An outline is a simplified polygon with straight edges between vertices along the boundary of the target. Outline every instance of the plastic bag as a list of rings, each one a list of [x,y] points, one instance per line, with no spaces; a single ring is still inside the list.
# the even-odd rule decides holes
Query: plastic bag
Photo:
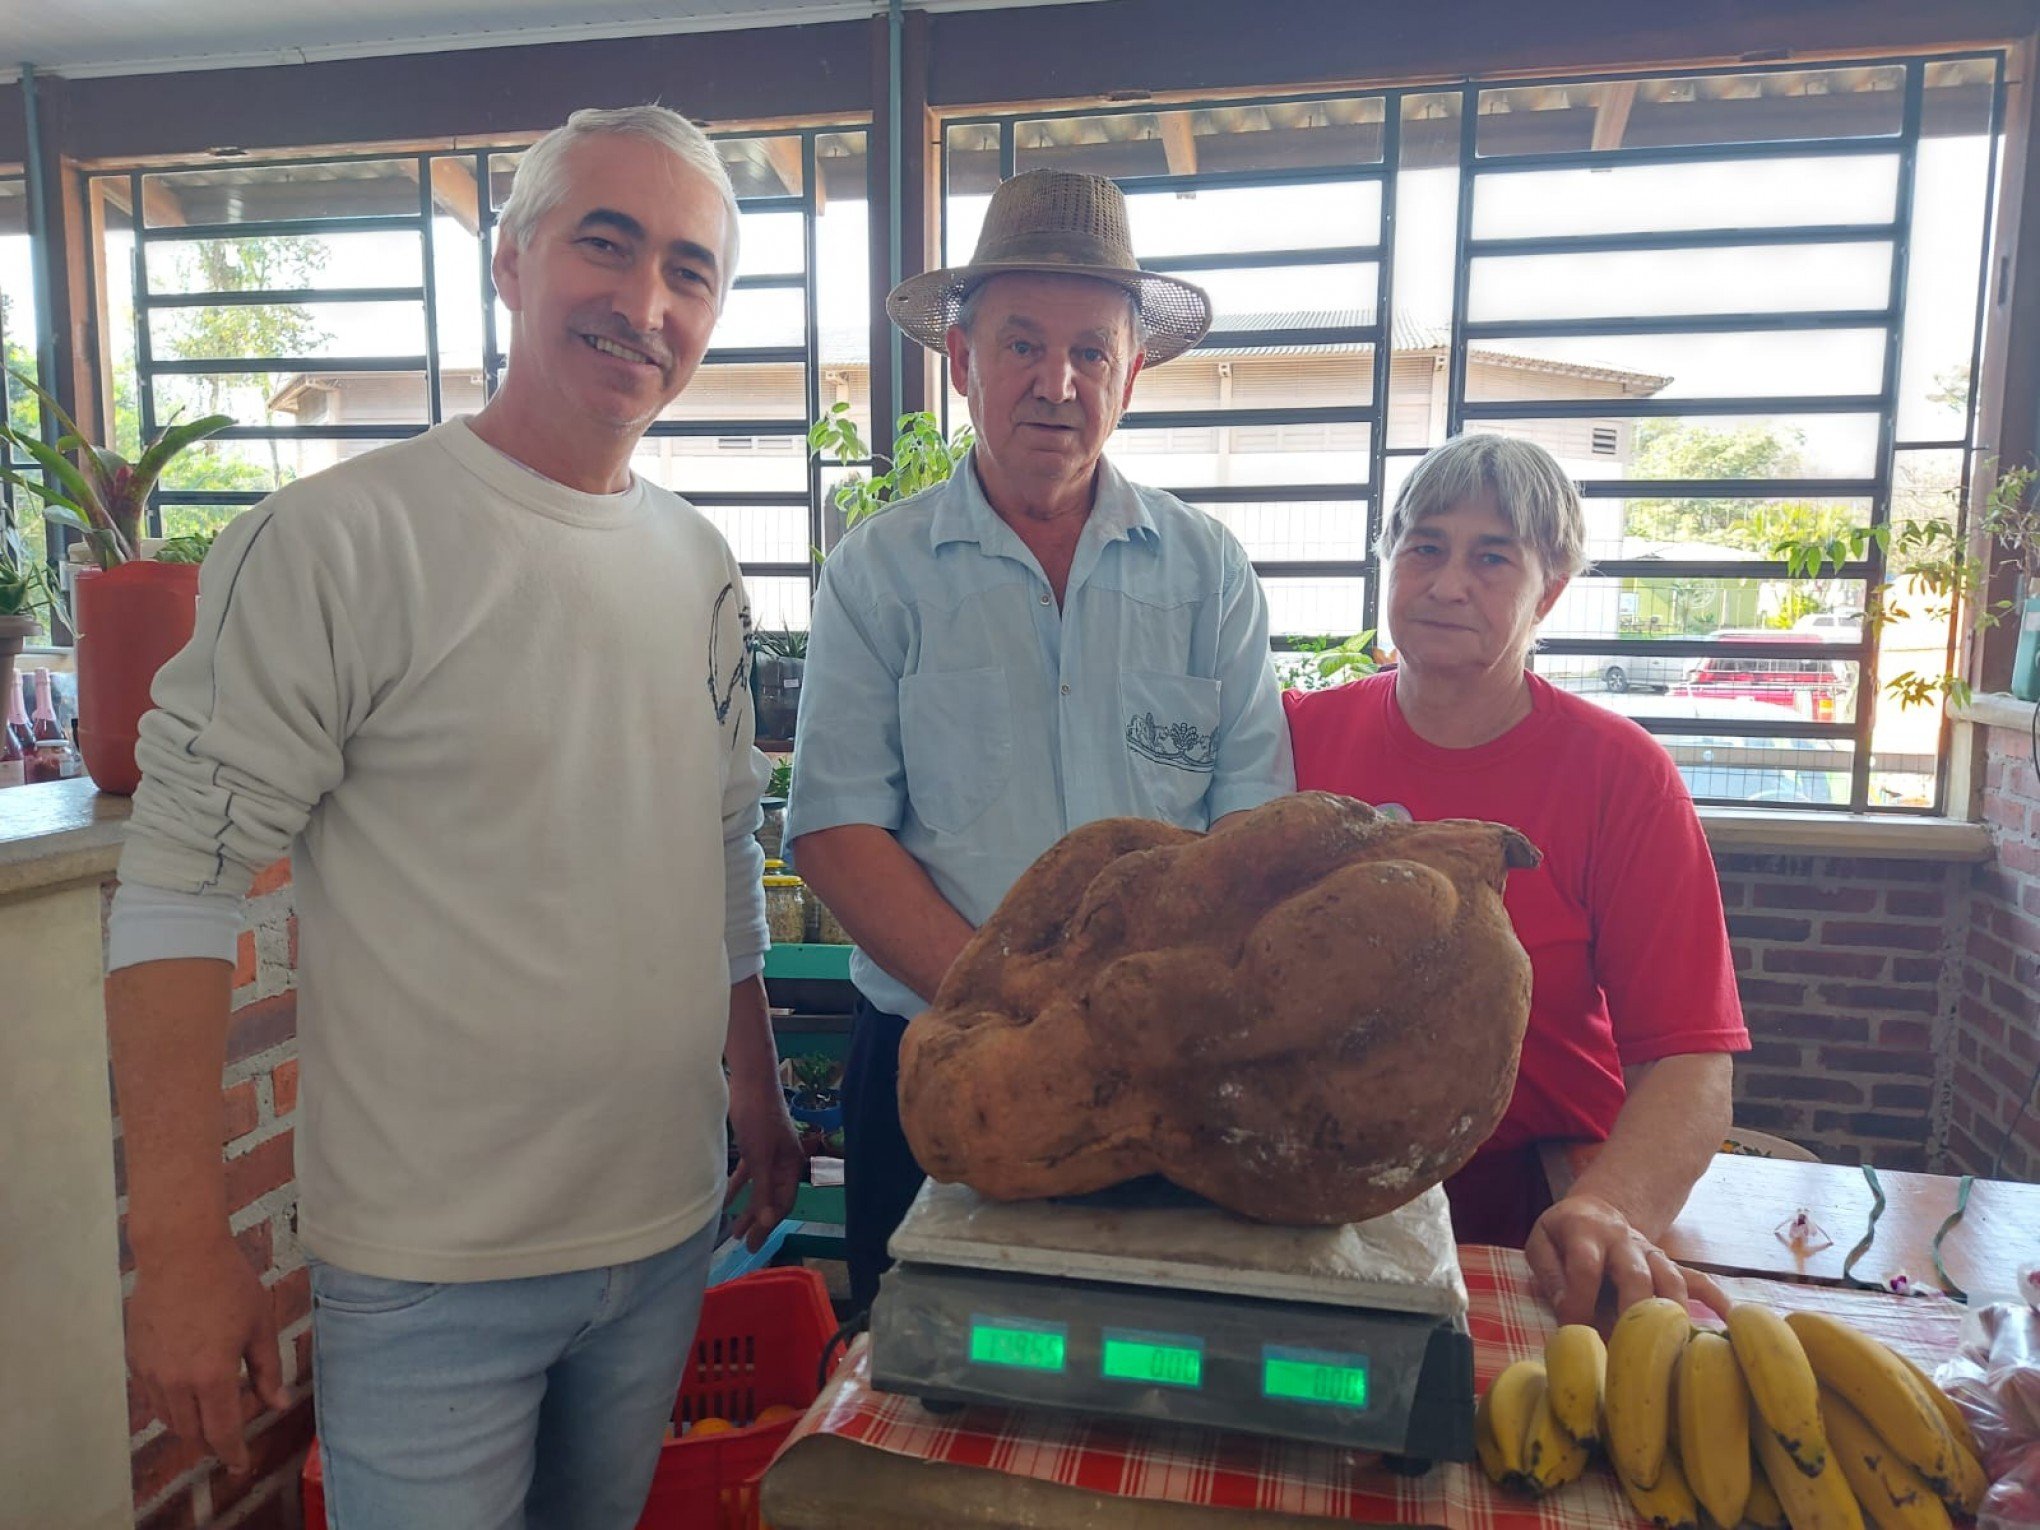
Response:
[[[2024,1302],[2003,1302],[1971,1309],[1965,1320],[1961,1352],[1938,1369],[1934,1379],[1959,1407],[1974,1433],[1990,1485],[1978,1517],[1978,1530],[2000,1530],[2040,1526],[2040,1264],[2020,1272]]]

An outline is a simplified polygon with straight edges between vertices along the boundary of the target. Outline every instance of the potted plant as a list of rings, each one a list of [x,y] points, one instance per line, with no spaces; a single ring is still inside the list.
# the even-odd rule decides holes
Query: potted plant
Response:
[[[1985,507],[1984,527],[2017,566],[2021,577],[2020,595],[2009,607],[2016,615],[2018,638],[2015,648],[2011,692],[2024,701],[2040,701],[2040,496],[2035,495],[2036,470],[2022,467],[2000,476]]]
[[[1340,641],[1327,635],[1294,639],[1291,654],[1278,656],[1279,680],[1282,688],[1308,692],[1332,687],[1378,672],[1381,660],[1374,644],[1375,633],[1371,629]]]
[[[46,568],[23,548],[16,530],[0,508],[0,715],[4,715],[9,688],[17,684],[16,660],[26,643],[40,632],[43,620],[37,613],[48,609],[52,591]]]
[[[132,463],[110,449],[91,444],[57,402],[34,383],[15,374],[59,420],[66,433],[53,448],[32,433],[0,425],[12,447],[39,465],[40,481],[7,472],[8,480],[43,501],[45,517],[79,530],[95,566],[77,571],[72,599],[79,695],[79,743],[89,775],[103,792],[130,795],[140,782],[134,749],[140,719],[150,706],[150,687],[157,670],[190,639],[195,620],[202,539],[172,539],[169,558],[142,556],[141,523],[148,498],[167,465],[186,447],[234,424],[230,416],[214,415],[165,428]]]
[[[790,1113],[802,1126],[826,1133],[839,1129],[842,1124],[842,1108],[839,1084],[839,1066],[836,1060],[825,1055],[810,1053],[791,1057],[782,1064],[783,1083]]]
[[[850,403],[837,401],[808,431],[811,455],[829,453],[838,461],[872,460],[874,470],[869,476],[854,472],[834,489],[832,499],[843,518],[845,532],[894,501],[903,499],[948,479],[969,453],[974,437],[968,425],[959,429],[954,437],[944,439],[937,416],[927,411],[904,413],[897,419],[893,452],[888,458],[872,452],[850,415]],[[887,463],[884,472],[876,471],[879,460]]]
[[[799,631],[757,631],[752,634],[752,660],[751,677],[757,737],[770,741],[790,740],[794,733],[807,648],[807,633]]]

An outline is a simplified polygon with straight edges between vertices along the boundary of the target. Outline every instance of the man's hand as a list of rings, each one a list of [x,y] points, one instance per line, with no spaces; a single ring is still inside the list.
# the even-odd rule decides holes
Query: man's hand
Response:
[[[1635,1227],[1619,1207],[1596,1195],[1575,1193],[1558,1201],[1539,1218],[1525,1246],[1525,1254],[1540,1293],[1551,1304],[1560,1323],[1594,1323],[1605,1284],[1613,1288],[1615,1314],[1654,1294],[1684,1302],[1691,1296],[1724,1315],[1729,1302],[1716,1284],[1703,1274],[1681,1269]]]
[[[731,1231],[755,1251],[792,1209],[805,1157],[775,1076],[770,1089],[740,1088],[733,1078],[729,1115],[742,1161],[732,1180],[732,1191],[747,1182],[751,1189],[751,1199]]]
[[[222,1235],[189,1251],[141,1262],[135,1293],[129,1305],[128,1349],[130,1366],[157,1414],[177,1436],[203,1443],[233,1473],[249,1470],[241,1380],[244,1359],[257,1397],[264,1406],[282,1411],[291,1401],[283,1385],[278,1333],[271,1297],[230,1237]]]

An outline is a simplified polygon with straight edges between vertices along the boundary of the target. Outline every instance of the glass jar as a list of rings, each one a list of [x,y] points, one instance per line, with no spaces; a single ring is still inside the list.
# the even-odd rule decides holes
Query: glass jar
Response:
[[[832,945],[850,945],[854,943],[828,906],[817,896],[810,895],[808,901],[810,916],[810,940],[816,943]]]
[[[769,935],[774,946],[800,944],[806,940],[807,900],[802,879],[791,875],[766,875],[763,879]]]

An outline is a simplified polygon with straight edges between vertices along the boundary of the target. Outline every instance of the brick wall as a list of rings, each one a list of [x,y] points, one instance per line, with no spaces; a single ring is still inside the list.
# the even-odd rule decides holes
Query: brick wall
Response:
[[[309,1276],[295,1236],[296,1195],[292,1150],[298,1096],[295,995],[297,933],[287,861],[260,875],[252,889],[234,977],[234,1013],[223,1082],[223,1146],[232,1232],[271,1293],[282,1340],[284,1379],[293,1400],[286,1412],[255,1412],[245,1427],[254,1469],[246,1478],[234,1479],[200,1447],[170,1435],[130,1380],[131,1465],[136,1519],[143,1530],[181,1530],[210,1525],[258,1530],[295,1530],[301,1521],[296,1479],[312,1432]],[[116,1118],[114,1148],[124,1292],[131,1296],[135,1279],[127,1232],[125,1144]]]
[[[1992,1172],[1992,1158],[2033,1084],[2040,1057],[2040,786],[2032,764],[2032,740],[2025,729],[1993,728],[1985,734],[1986,775],[1984,813],[1996,843],[1997,859],[1974,869],[1964,883],[1966,930],[1958,966],[1948,1144],[1949,1168],[1982,1174]],[[2028,1107],[2019,1130],[2005,1146],[1999,1177],[2040,1181],[2040,1103]]]
[[[1945,1056],[1952,1019],[1952,963],[1958,954],[1968,868],[1917,862],[1740,854],[1717,857],[1727,918],[1753,1050],[1736,1067],[1736,1122],[1802,1142],[1828,1160],[1916,1170],[1930,1168],[1940,1151],[1937,1102],[1950,1088]]]

